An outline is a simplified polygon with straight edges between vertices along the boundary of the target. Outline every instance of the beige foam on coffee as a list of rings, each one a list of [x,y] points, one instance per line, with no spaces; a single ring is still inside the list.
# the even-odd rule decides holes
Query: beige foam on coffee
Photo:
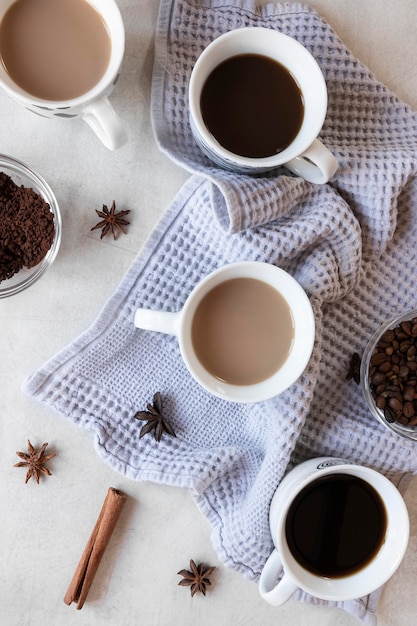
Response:
[[[85,0],[17,0],[6,12],[0,25],[0,51],[1,61],[7,72],[14,82],[31,95],[46,101],[62,101],[74,99],[89,91],[100,81],[108,66],[111,52],[111,41],[105,23],[97,11]]]
[[[234,278],[226,281],[211,289],[203,298],[197,307],[192,324],[192,342],[196,355],[207,371],[220,380],[234,385],[252,385],[267,379],[278,371],[287,358],[294,338],[294,329],[291,312],[287,301],[277,290],[261,280],[250,278]]]

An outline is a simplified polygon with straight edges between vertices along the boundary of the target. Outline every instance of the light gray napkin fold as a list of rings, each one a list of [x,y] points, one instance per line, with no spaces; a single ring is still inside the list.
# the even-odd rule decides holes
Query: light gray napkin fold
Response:
[[[373,467],[389,475],[417,472],[416,445],[384,430],[370,415],[356,383],[346,380],[350,354],[362,352],[370,335],[380,323],[397,312],[417,306],[414,273],[416,262],[417,224],[417,115],[391,93],[351,54],[324,20],[301,4],[273,4],[260,7],[251,2],[196,2],[162,0],[157,28],[152,99],[152,116],[156,140],[167,155],[192,173],[156,227],[117,290],[88,330],[42,367],[25,383],[25,391],[93,433],[96,450],[106,463],[130,478],[188,487],[211,524],[213,543],[221,562],[256,581],[272,547],[268,521],[269,503],[278,484],[289,469],[306,458],[323,455],[337,456]],[[314,54],[322,69],[329,89],[329,112],[320,137],[336,155],[341,166],[329,185],[313,185],[282,170],[261,178],[233,175],[215,168],[197,149],[188,124],[187,85],[194,62],[208,42],[229,29],[252,25],[276,28],[298,39]],[[137,306],[178,311],[196,282],[216,267],[238,260],[266,261],[287,269],[309,293],[316,319],[316,341],[311,360],[304,374],[288,391],[267,402],[249,405],[231,404],[209,395],[194,382],[183,365],[175,337],[135,329],[133,319]],[[161,392],[165,416],[172,422],[177,438],[165,436],[157,443],[150,435],[139,439],[140,424],[133,416],[150,402],[155,391]],[[379,592],[353,602],[325,603],[300,592],[294,597],[312,603],[339,606],[373,625]]]

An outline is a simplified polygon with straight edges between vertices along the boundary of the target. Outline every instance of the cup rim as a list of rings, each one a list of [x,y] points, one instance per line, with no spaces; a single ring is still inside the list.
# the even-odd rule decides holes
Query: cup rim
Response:
[[[405,554],[408,545],[410,528],[409,516],[407,508],[403,498],[396,486],[382,473],[367,466],[342,461],[317,472],[313,470],[293,486],[291,496],[282,505],[279,501],[279,486],[276,491],[277,497],[271,503],[270,525],[273,542],[283,564],[283,570],[295,583],[303,591],[321,599],[332,601],[340,601],[353,599],[367,595],[381,586],[392,576],[399,566]],[[299,564],[286,545],[285,534],[285,525],[288,512],[296,496],[306,487],[314,481],[333,474],[347,474],[355,476],[369,483],[379,494],[386,510],[387,520],[386,538],[382,543],[375,557],[372,561],[357,572],[341,577],[329,578],[312,573]],[[389,511],[384,497],[388,492],[394,501],[391,507],[391,511],[395,510],[395,515]],[[277,506],[281,504],[279,517],[274,526],[273,506]],[[401,532],[397,532],[401,513],[404,526]],[[387,537],[396,542],[395,548],[387,546]],[[388,557],[388,549],[394,558]],[[384,491],[383,496],[380,492],[381,485]],[[370,482],[369,477],[374,478]],[[283,543],[286,548],[282,549]]]
[[[222,266],[202,279],[191,292],[181,312],[178,333],[179,346],[184,361],[191,374],[201,386],[212,394],[226,400],[239,403],[247,403],[264,401],[282,393],[298,380],[306,368],[311,356],[315,339],[315,318],[309,298],[301,285],[286,271],[270,263],[258,261],[241,261]],[[217,284],[226,280],[239,277],[256,278],[274,286],[288,302],[291,311],[295,328],[295,338],[289,356],[280,369],[264,381],[250,385],[235,385],[220,381],[205,370],[194,353],[191,340],[191,320],[193,313],[201,298]]]
[[[211,41],[198,57],[192,70],[189,83],[188,96],[190,122],[193,133],[198,135],[197,141],[202,143],[210,151],[217,155],[227,163],[249,169],[261,168],[270,169],[278,167],[299,156],[312,144],[319,134],[324,122],[327,112],[328,99],[326,82],[317,61],[307,48],[296,39],[280,31],[265,27],[251,26],[234,29],[226,32]],[[201,90],[196,91],[199,69],[216,49],[225,45],[230,40],[242,37],[256,37],[262,30],[262,39],[268,37],[279,42],[284,42],[302,53],[309,65],[310,72],[314,72],[317,82],[315,88],[317,93],[322,100],[322,106],[321,115],[315,117],[314,122],[306,133],[303,141],[299,140],[304,122],[295,140],[284,150],[276,154],[265,157],[250,157],[239,155],[223,147],[210,132],[205,125],[198,105],[199,97]],[[226,59],[235,56],[239,53],[233,53],[224,57]],[[298,78],[294,77],[298,83]]]
[[[0,85],[9,95],[18,100],[24,105],[30,107],[49,110],[67,109],[79,107],[100,97],[109,85],[116,81],[124,57],[125,49],[125,40],[126,38],[124,25],[120,10],[115,0],[106,7],[113,12],[111,21],[105,18],[96,0],[87,0],[93,6],[103,19],[110,34],[110,27],[114,27],[118,29],[120,37],[120,43],[116,48],[111,37],[111,53],[109,63],[104,74],[98,82],[87,92],[75,98],[64,100],[46,100],[33,95],[26,91],[11,79],[3,67],[4,76],[0,73]],[[5,10],[0,19],[1,20],[4,14],[13,3],[13,0]]]

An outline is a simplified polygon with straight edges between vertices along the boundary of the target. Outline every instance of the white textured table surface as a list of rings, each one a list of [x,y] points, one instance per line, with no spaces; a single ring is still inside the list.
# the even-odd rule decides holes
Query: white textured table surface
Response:
[[[154,34],[159,4],[154,0],[118,0],[126,27],[127,45],[121,78],[111,99],[130,132],[130,142],[114,154],[104,149],[83,121],[46,120],[32,115],[0,92],[0,151],[26,162],[46,179],[57,196],[63,216],[63,242],[55,263],[38,283],[19,295],[0,301],[0,531],[0,623],[4,626],[72,626],[137,625],[261,625],[353,626],[358,621],[339,610],[306,606],[292,601],[280,608],[271,608],[260,599],[256,585],[219,565],[210,540],[210,528],[186,490],[129,481],[104,465],[95,453],[90,434],[70,424],[24,394],[20,388],[27,376],[87,328],[113,293],[145,239],[188,175],[159,152],[153,137],[150,120],[150,95]],[[306,0],[325,17],[357,57],[372,69],[378,78],[404,100],[417,109],[417,3],[413,0]],[[63,603],[63,597],[110,485],[125,491],[129,497],[82,612]],[[417,605],[417,478],[405,494],[411,517],[411,537],[408,551],[401,567],[385,587],[378,611],[379,626],[409,626],[416,623]],[[25,470],[14,468],[16,450],[25,450],[27,438],[36,446],[49,441],[49,450],[58,454],[49,464],[53,475],[37,485],[33,480],[24,485]],[[98,231],[89,232],[96,222],[94,210],[115,199],[118,210],[131,209],[128,236],[100,241]],[[191,597],[188,589],[178,587],[177,571],[187,566],[190,558],[219,566],[213,579],[214,585],[208,595]]]

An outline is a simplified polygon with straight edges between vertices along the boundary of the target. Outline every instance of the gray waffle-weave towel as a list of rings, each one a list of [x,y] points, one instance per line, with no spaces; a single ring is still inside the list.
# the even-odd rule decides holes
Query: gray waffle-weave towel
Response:
[[[253,2],[162,0],[157,30],[152,100],[154,132],[162,151],[192,174],[149,238],[118,289],[89,329],[39,370],[24,384],[27,392],[93,434],[97,453],[114,469],[135,480],[148,480],[189,488],[212,526],[212,541],[222,563],[256,581],[272,547],[268,524],[269,503],[276,487],[291,466],[313,456],[330,455],[369,465],[389,475],[417,472],[416,445],[384,430],[369,414],[357,384],[345,379],[351,353],[363,351],[368,338],[379,324],[397,312],[417,307],[414,273],[417,242],[417,116],[354,57],[324,20],[303,5],[280,3],[259,7]],[[201,155],[192,138],[188,122],[187,86],[193,63],[209,41],[228,30],[251,25],[277,29],[296,38],[310,50],[322,68],[329,90],[329,107],[321,138],[339,159],[339,169],[329,185],[315,186],[280,170],[267,177],[253,179],[220,171]],[[312,358],[304,374],[289,390],[269,402],[238,406],[210,396],[193,381],[181,362],[176,338],[134,329],[133,318],[137,306],[178,311],[197,280],[218,266],[238,260],[266,261],[284,268],[298,279],[310,296],[316,319],[317,335]],[[144,407],[160,389],[167,418],[171,420],[178,437],[165,436],[158,444],[150,435],[139,440],[140,425],[132,416]],[[374,624],[378,592],[369,597],[337,604],[369,624]],[[300,592],[294,597],[315,604],[323,603]]]

